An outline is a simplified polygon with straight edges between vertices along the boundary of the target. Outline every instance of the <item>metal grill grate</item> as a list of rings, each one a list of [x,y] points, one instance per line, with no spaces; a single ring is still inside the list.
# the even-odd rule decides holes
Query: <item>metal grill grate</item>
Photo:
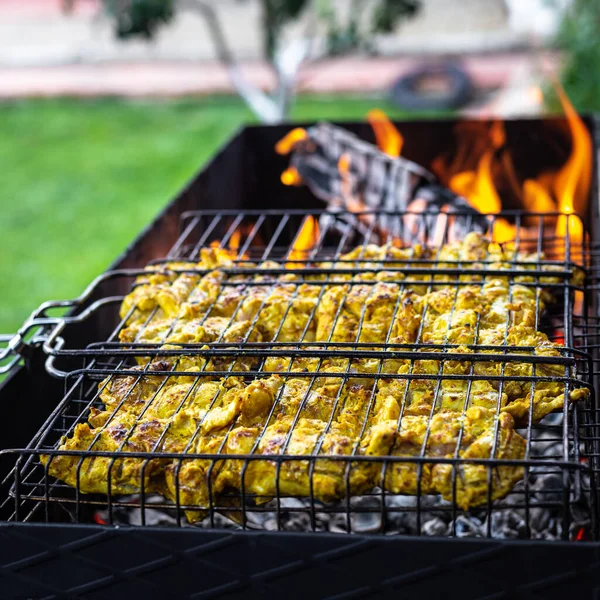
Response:
[[[85,522],[96,507],[106,508],[105,521],[116,522],[121,509],[138,508],[142,525],[157,508],[179,525],[205,517],[206,525],[223,524],[223,514],[242,527],[301,528],[316,530],[402,532],[450,535],[503,536],[506,520],[521,519],[515,530],[519,537],[558,537],[596,536],[595,493],[587,461],[597,454],[592,396],[572,403],[568,395],[592,386],[595,321],[589,316],[594,299],[579,274],[592,268],[588,246],[553,236],[556,215],[515,212],[487,218],[492,233],[500,218],[514,227],[515,241],[475,259],[441,257],[440,248],[462,233],[472,214],[374,212],[337,214],[323,211],[205,212],[183,214],[179,240],[165,257],[152,263],[172,284],[188,276],[197,278],[182,300],[191,300],[201,278],[215,271],[197,262],[201,248],[227,248],[228,261],[219,267],[221,282],[196,318],[195,326],[204,328],[220,306],[228,305],[220,331],[209,340],[164,344],[190,318],[175,313],[164,328],[161,341],[150,341],[149,332],[165,315],[164,305],[149,306],[133,331],[130,323],[141,307],[135,303],[118,318],[123,295],[105,297],[89,302],[107,280],[131,281],[138,290],[149,271],[123,270],[106,273],[73,303],[47,303],[23,329],[44,329],[49,370],[65,377],[65,396],[28,448],[11,453],[17,464],[3,485],[9,487],[16,520],[67,518]],[[198,452],[208,413],[193,424],[193,434],[174,454],[164,447],[187,403],[205,383],[248,384],[279,380],[262,421],[233,454],[227,444],[239,426],[238,417],[224,424],[213,445]],[[470,339],[450,340],[461,290],[481,288],[494,279],[506,281],[510,302],[516,289],[533,290],[535,299],[533,330],[542,332],[560,346],[550,356],[529,345],[510,343],[508,319],[501,339],[482,344],[479,315]],[[369,455],[359,446],[370,428],[382,388],[401,381],[399,432],[408,416],[426,427],[417,451]],[[423,301],[414,339],[395,339],[391,327],[401,317],[407,293],[423,298],[444,289],[453,295],[446,331],[432,341],[423,333],[429,304]],[[483,381],[494,393],[488,457],[463,452],[469,432],[464,420]],[[102,391],[128,380],[128,389],[92,437],[88,449],[67,450],[57,447],[62,436],[71,437],[77,425],[87,422],[90,412],[108,409]],[[502,404],[510,386],[520,386],[529,399],[513,431],[524,443],[523,456],[503,458]],[[131,441],[154,404],[177,384],[182,389],[176,406],[148,447]],[[455,382],[461,393],[453,448],[437,453],[435,423],[443,412],[447,382]],[[154,387],[114,450],[102,449],[100,435],[150,379]],[[110,338],[82,348],[69,347],[69,327],[82,324],[97,310],[117,324]],[[380,339],[365,338],[367,306],[382,281],[396,291],[388,306],[387,329]],[[273,453],[263,450],[268,426],[283,409],[286,392],[296,385],[301,391]],[[93,458],[106,458],[108,495],[84,492],[82,483]],[[534,414],[534,394],[552,384],[561,386],[560,407],[538,418]],[[50,457],[50,465],[73,455],[76,465],[74,486],[48,475],[39,454]],[[328,294],[340,298],[330,314],[330,334],[313,339],[316,317]],[[327,437],[343,427],[346,418],[356,428],[352,447],[341,452]],[[180,473],[201,464],[198,488],[206,487],[204,498],[182,489]],[[311,447],[300,455],[294,448],[296,432],[307,418],[322,422],[302,440]],[[365,289],[365,303],[345,327],[348,297],[358,288]],[[420,385],[431,392],[430,406],[420,415],[409,410]],[[159,489],[151,477],[167,465],[174,472],[170,490]],[[249,473],[271,472],[272,487],[248,484]],[[137,480],[128,491],[119,479],[133,459]],[[521,469],[519,481],[499,495],[503,474]],[[428,483],[436,469],[445,476],[445,495]],[[463,500],[475,480],[481,497],[474,507]],[[300,238],[318,221],[316,243],[304,244]],[[67,304],[74,309],[68,317],[51,318],[52,309]],[[219,475],[229,470],[234,474],[222,489],[212,490]],[[245,299],[258,297],[252,315],[242,320]],[[269,299],[281,288],[288,294],[275,311]],[[314,297],[308,308],[297,304],[309,288]],[[296,310],[301,325],[291,335],[288,324]],[[368,243],[388,248],[376,257],[369,255]],[[208,409],[221,405],[223,388],[210,400]],[[227,332],[240,321],[245,321],[237,336],[226,338]],[[389,473],[395,474],[402,485],[388,486]],[[362,395],[361,410],[353,408],[352,397]],[[366,471],[371,485],[355,484]],[[325,485],[336,486],[335,493],[322,493]],[[579,217],[567,216],[570,231]],[[270,326],[260,324],[267,314]],[[391,248],[411,249],[401,254]]]

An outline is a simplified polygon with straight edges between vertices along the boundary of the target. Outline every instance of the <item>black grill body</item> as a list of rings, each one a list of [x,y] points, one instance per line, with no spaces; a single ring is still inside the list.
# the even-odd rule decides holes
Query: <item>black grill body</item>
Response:
[[[437,597],[458,594],[466,598],[559,598],[570,592],[590,595],[596,586],[595,573],[600,557],[600,542],[542,542],[529,540],[455,539],[391,536],[235,531],[187,528],[175,529],[120,527],[53,522],[1,522],[0,590],[6,598],[123,597],[142,594],[146,597],[234,597],[251,594],[269,597],[380,597]],[[291,127],[247,127],[235,136],[113,264],[111,269],[139,269],[154,259],[165,256],[179,238],[181,217],[188,211],[233,209],[253,210],[283,208],[310,209],[322,207],[306,188],[285,188],[278,179],[288,160],[273,153],[273,146]],[[25,365],[16,369],[0,386],[0,396],[5,422],[1,438],[2,449],[24,448],[65,393],[65,383],[47,374],[46,355],[41,347],[32,346],[26,353]],[[399,123],[406,141],[404,155],[419,164],[428,165],[452,139],[455,121]],[[550,160],[544,141],[547,128],[566,129],[564,120],[507,121],[506,128],[509,144],[525,156],[534,175]],[[66,347],[82,348],[108,338],[114,326],[99,309],[79,324],[72,324],[65,335]],[[81,313],[101,298],[127,294],[131,280],[111,277],[99,284],[73,314]],[[593,237],[600,231],[596,179],[585,225]],[[368,141],[373,136],[367,124],[341,124]],[[0,467],[3,477],[14,465],[14,454],[1,454]],[[80,367],[78,360],[64,356],[59,365],[67,370]],[[595,459],[595,427],[589,428],[591,459]],[[1,518],[9,519],[11,506],[5,504]],[[595,397],[588,418],[597,418]],[[598,292],[590,285],[590,297]],[[586,121],[593,133],[595,123]],[[591,363],[590,374],[599,367]],[[594,246],[590,256],[596,258]]]

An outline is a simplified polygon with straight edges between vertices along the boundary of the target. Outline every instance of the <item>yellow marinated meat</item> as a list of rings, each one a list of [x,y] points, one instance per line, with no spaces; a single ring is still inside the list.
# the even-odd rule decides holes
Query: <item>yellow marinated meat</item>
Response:
[[[368,389],[357,385],[341,386],[341,379],[324,377],[321,386],[310,385],[310,379],[292,378],[287,380],[276,411],[261,437],[255,453],[262,455],[272,455],[283,454],[300,458],[279,462],[272,460],[250,460],[244,479],[245,489],[252,492],[265,501],[276,495],[278,490],[280,495],[311,496],[326,501],[341,498],[346,495],[345,473],[348,462],[322,459],[312,460],[302,460],[301,456],[338,455],[347,456],[355,452],[359,444],[362,425],[365,421],[371,395]]]
[[[229,447],[233,454],[243,451],[252,435],[259,435],[257,425],[263,422],[272,406],[281,383],[280,377],[274,376],[265,380],[256,380],[247,386],[231,389],[223,393],[211,409],[201,418],[190,436],[186,439],[174,444],[167,442],[164,449],[170,452],[227,454],[226,448]],[[212,459],[182,459],[173,461],[165,470],[166,488],[166,496],[174,501],[179,500],[180,505],[186,506],[208,508],[210,488],[215,496],[229,485],[229,479],[236,480],[235,473],[240,468],[235,461],[216,461]],[[188,410],[175,418],[176,429],[180,421],[189,427],[190,420],[195,421],[195,416]],[[186,512],[190,521],[195,521],[203,517],[204,512],[191,509]],[[228,478],[217,479],[225,464],[230,466],[227,471]],[[238,427],[233,428],[235,422]]]
[[[564,378],[570,374],[560,362],[561,348],[537,329],[541,314],[553,298],[540,284],[562,281],[552,275],[552,264],[543,278],[528,275],[543,258],[491,243],[473,232],[463,240],[434,249],[368,245],[355,248],[335,263],[314,263],[331,274],[287,274],[278,262],[237,263],[235,275],[226,273],[233,264],[231,250],[203,249],[198,263],[173,263],[150,267],[123,302],[120,316],[127,321],[119,336],[122,344],[147,344],[150,349],[166,351],[159,359],[140,353],[138,366],[107,378],[98,386],[100,403],[59,444],[57,449],[116,453],[112,457],[42,456],[50,474],[86,493],[129,494],[143,490],[157,492],[184,507],[189,521],[198,521],[222,494],[253,494],[260,503],[279,495],[310,496],[328,502],[380,486],[394,494],[437,494],[465,509],[506,495],[524,474],[520,465],[491,468],[468,460],[495,458],[521,460],[527,444],[514,427],[538,420],[587,394],[587,389],[575,386],[566,399],[564,381],[528,381],[533,376]],[[233,356],[236,347],[253,342],[283,342],[290,355]],[[383,343],[405,355],[383,359],[360,354],[365,350],[380,350]],[[298,342],[313,342],[309,349],[325,351],[322,357],[298,354]],[[502,354],[506,346],[523,348],[506,358],[486,360],[482,354]],[[232,347],[231,356],[210,355],[213,343]],[[183,454],[181,459],[151,458],[157,452]],[[527,356],[548,357],[556,362],[531,363]],[[205,349],[207,356],[185,353],[189,346]],[[357,457],[394,457],[388,461],[352,460]],[[248,377],[222,376],[230,370],[248,372]],[[458,269],[459,276],[439,273],[441,268]],[[185,458],[186,454],[209,454],[214,458]],[[149,452],[149,458],[126,456],[132,452]],[[427,274],[411,272],[410,266],[430,269]],[[508,269],[524,272],[518,276],[501,274]],[[442,459],[461,459],[458,465],[438,461]],[[338,269],[358,269],[359,273],[334,272]],[[229,500],[234,514],[241,507]],[[172,369],[186,374],[167,375]]]
[[[104,395],[106,406],[105,410],[91,409],[87,423],[78,423],[75,427],[72,436],[62,440],[60,448],[66,450],[121,452],[123,457],[116,460],[103,457],[89,457],[81,461],[79,457],[71,455],[61,455],[53,458],[41,457],[50,474],[72,485],[77,481],[79,490],[89,493],[107,493],[110,485],[110,492],[117,494],[130,494],[141,489],[142,471],[144,467],[146,491],[165,492],[164,469],[165,461],[126,457],[128,452],[148,452],[173,451],[177,441],[185,446],[190,437],[185,432],[183,417],[187,415],[196,421],[204,420],[210,423],[223,423],[235,417],[236,404],[230,405],[230,401],[235,399],[230,391],[244,388],[242,381],[233,377],[224,382],[199,382],[177,383],[176,378],[156,387],[152,384],[132,382],[133,377],[124,377],[128,382],[112,385],[110,396]],[[160,476],[155,478],[158,469]]]
[[[454,501],[459,507],[466,509],[486,502],[489,489],[492,499],[501,498],[511,491],[514,484],[523,477],[523,467],[509,466],[494,467],[490,487],[487,480],[489,468],[483,464],[470,463],[468,459],[504,459],[519,460],[525,457],[526,442],[514,429],[514,421],[510,415],[504,414],[497,420],[494,411],[480,407],[472,407],[464,412],[442,411],[431,416],[419,415],[406,415],[399,421],[395,419],[377,422],[368,432],[360,445],[367,456],[386,456],[418,458],[419,462],[389,462],[382,468],[377,483],[393,494],[426,494],[439,493],[447,500]],[[456,469],[450,463],[438,463],[436,458],[463,458]]]

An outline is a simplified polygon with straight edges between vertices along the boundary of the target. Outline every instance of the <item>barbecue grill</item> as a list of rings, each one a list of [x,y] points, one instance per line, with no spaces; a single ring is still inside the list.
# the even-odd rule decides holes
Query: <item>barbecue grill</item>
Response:
[[[367,596],[385,592],[434,595],[456,583],[467,598],[526,596],[549,598],[576,589],[591,590],[600,534],[596,477],[598,469],[597,353],[598,341],[597,237],[600,225],[597,202],[592,202],[585,218],[567,215],[567,232],[582,226],[587,233],[580,241],[548,233],[557,215],[506,209],[501,215],[483,215],[491,232],[498,218],[513,224],[517,249],[538,256],[525,272],[517,254],[510,265],[501,269],[488,262],[384,259],[375,265],[343,258],[346,251],[365,244],[393,244],[398,235],[403,245],[441,244],[480,225],[482,216],[461,207],[441,220],[439,211],[377,210],[330,212],[306,188],[284,187],[277,180],[286,160],[273,154],[273,144],[290,129],[285,127],[251,127],[241,130],[106,273],[101,275],[74,301],[44,303],[11,341],[6,363],[12,371],[0,390],[7,422],[24,425],[5,432],[2,455],[2,587],[10,597],[97,597],[140,593],[156,598],[177,589],[183,594],[232,597],[244,593],[315,593],[305,578],[307,568],[319,582],[319,597]],[[294,377],[308,380],[309,389],[318,378],[368,381],[373,391],[388,374],[381,370],[385,359],[411,362],[406,381],[428,379],[436,382],[436,399],[445,380],[477,382],[476,364],[497,360],[503,366],[497,376],[485,376],[501,389],[512,381],[524,382],[533,389],[545,382],[559,382],[565,389],[564,407],[536,423],[531,417],[517,427],[526,444],[525,459],[477,458],[427,456],[423,449],[414,456],[323,455],[317,446],[310,455],[276,454],[267,456],[278,474],[291,463],[307,469],[311,479],[325,461],[342,463],[348,492],[351,469],[362,463],[374,465],[383,475],[400,463],[416,470],[417,494],[391,494],[384,485],[326,503],[311,494],[300,498],[282,494],[278,485],[274,498],[259,498],[242,488],[208,499],[206,506],[186,505],[178,489],[172,502],[146,488],[146,476],[140,476],[141,489],[129,495],[85,493],[50,476],[39,458],[69,455],[57,443],[101,403],[97,386],[107,377],[131,376],[135,362],[143,364],[137,380],[150,370],[165,385],[178,376],[199,380],[205,373],[182,368],[176,358],[183,355],[214,364],[211,377],[269,378],[268,357],[288,361],[288,369],[276,372],[285,382]],[[296,294],[303,283],[325,287],[348,285],[343,276],[381,270],[399,274],[402,288],[471,285],[481,270],[526,287],[550,292],[555,299],[535,326],[561,345],[558,357],[538,356],[532,347],[412,343],[264,342],[218,340],[208,346],[189,344],[175,350],[157,343],[118,341],[131,313],[119,318],[119,307],[149,263],[155,268],[176,263],[175,272],[198,273],[197,257],[201,248],[224,248],[233,259],[224,270],[229,286],[244,291],[255,285],[247,276],[262,275],[261,285],[275,285],[279,276],[292,274]],[[408,158],[428,166],[450,136],[453,121],[402,124]],[[265,455],[179,454],[128,451],[127,458],[139,458],[143,474],[153,460],[210,461],[209,473],[229,457],[244,473]],[[561,120],[508,121],[506,129],[514,144],[540,150],[529,161],[544,168],[543,128],[561,128]],[[466,464],[483,466],[487,474],[486,502],[467,511],[457,507],[457,490]],[[432,464],[450,465],[453,493],[450,499],[420,492],[423,469]],[[504,499],[493,499],[496,473],[511,465],[523,468],[524,477]],[[304,252],[293,251],[307,223],[320,223],[316,241]],[[105,456],[117,470],[125,454],[88,450],[69,452],[82,460]],[[427,375],[412,372],[417,358],[440,361],[439,373]],[[517,362],[531,365],[531,375],[506,376],[505,366]],[[366,375],[353,368],[356,359],[370,359],[381,366]],[[293,360],[316,359],[317,369],[291,373]],[[334,374],[321,368],[324,359],[344,360],[345,370]],[[452,360],[468,363],[467,373],[450,375],[443,367]],[[363,124],[343,124],[349,130],[368,140],[371,133]],[[585,400],[570,403],[568,394],[577,389],[592,390]],[[185,516],[195,513],[204,520],[192,528]],[[550,363],[561,372],[549,374],[542,367]]]

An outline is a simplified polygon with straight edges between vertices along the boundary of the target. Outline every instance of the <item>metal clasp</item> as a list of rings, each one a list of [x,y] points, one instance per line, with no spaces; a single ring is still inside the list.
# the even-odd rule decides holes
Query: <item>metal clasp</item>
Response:
[[[52,330],[61,323],[62,318],[36,317],[34,313],[15,334],[0,334],[0,343],[3,347],[0,350],[0,375],[7,374],[20,363],[22,359],[28,359],[33,355],[35,348],[43,344]],[[32,330],[36,330],[28,340],[27,337]]]

